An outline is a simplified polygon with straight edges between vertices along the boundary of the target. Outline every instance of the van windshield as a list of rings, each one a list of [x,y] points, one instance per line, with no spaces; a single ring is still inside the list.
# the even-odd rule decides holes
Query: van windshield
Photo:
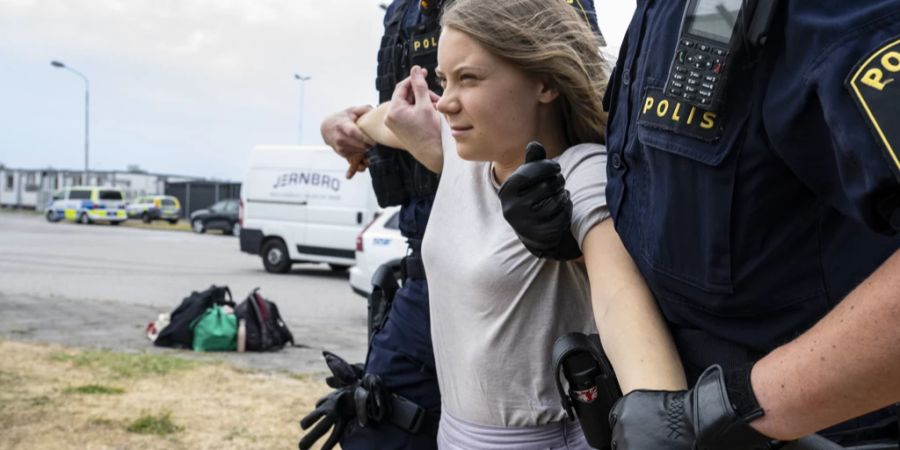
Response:
[[[91,191],[85,190],[72,190],[69,194],[69,199],[90,199],[91,197]]]
[[[100,190],[99,193],[99,200],[122,200],[123,198],[121,191],[109,190]]]

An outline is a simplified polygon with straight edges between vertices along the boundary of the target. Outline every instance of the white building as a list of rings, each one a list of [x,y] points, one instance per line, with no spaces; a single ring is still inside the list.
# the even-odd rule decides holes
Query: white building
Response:
[[[90,171],[85,181],[83,171],[56,169],[23,169],[0,166],[0,206],[42,210],[54,192],[65,187],[83,185],[116,187],[123,190],[127,199],[132,199],[138,196],[164,194],[166,182],[182,182],[203,180],[199,177],[149,173],[137,169],[126,171]]]

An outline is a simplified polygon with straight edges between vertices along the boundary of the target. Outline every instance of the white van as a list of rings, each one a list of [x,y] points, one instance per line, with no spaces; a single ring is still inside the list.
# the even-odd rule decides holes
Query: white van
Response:
[[[256,146],[251,151],[248,170],[241,188],[240,218],[241,222],[240,245],[242,251],[261,256],[265,270],[274,273],[286,273],[295,262],[326,262],[335,270],[344,270],[355,263],[355,240],[362,227],[373,219],[377,206],[368,172],[359,173],[350,180],[345,179],[348,163],[327,146]]]

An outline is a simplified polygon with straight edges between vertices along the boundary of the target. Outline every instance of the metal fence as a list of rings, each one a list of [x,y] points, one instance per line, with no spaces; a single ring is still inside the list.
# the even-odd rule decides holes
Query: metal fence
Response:
[[[193,211],[206,208],[221,200],[232,199],[239,199],[241,184],[232,182],[187,181],[189,182],[178,182],[166,183],[165,188],[165,194],[177,197],[182,206],[182,216],[187,219]]]

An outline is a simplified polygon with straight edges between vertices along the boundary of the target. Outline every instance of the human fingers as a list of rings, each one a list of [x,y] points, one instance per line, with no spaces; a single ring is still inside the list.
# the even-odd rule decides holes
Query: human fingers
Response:
[[[407,77],[396,85],[391,100],[391,109],[393,110],[401,106],[412,106],[413,97],[411,79]]]
[[[411,70],[410,76],[413,94],[417,105],[421,104],[423,105],[432,103],[429,89],[425,78],[427,74],[427,70],[415,65]]]
[[[347,112],[352,115],[354,120],[374,109],[374,107],[370,105],[360,105],[358,106],[354,106],[347,109]]]

